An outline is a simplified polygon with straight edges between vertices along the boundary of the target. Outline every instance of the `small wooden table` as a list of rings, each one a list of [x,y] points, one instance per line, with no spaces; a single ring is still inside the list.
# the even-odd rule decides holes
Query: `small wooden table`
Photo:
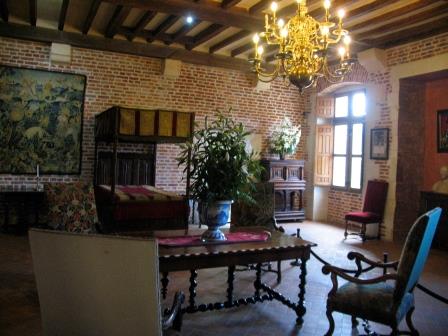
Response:
[[[228,244],[210,244],[198,246],[180,247],[169,247],[159,246],[159,267],[162,274],[162,296],[166,297],[168,281],[168,273],[174,271],[190,271],[190,281],[188,306],[182,309],[182,313],[194,313],[228,308],[276,299],[295,311],[297,315],[296,324],[302,324],[304,315],[306,311],[305,305],[306,263],[310,256],[310,249],[316,244],[275,231],[267,242],[252,242]],[[297,303],[293,302],[267,285],[261,282],[261,263],[285,260],[297,258],[301,260],[298,299]],[[215,268],[218,267],[228,267],[228,279],[227,298],[225,302],[221,302],[205,304],[196,304],[197,270],[205,268]],[[254,284],[255,292],[253,296],[237,299],[233,298],[233,286],[235,265],[246,265],[249,264],[256,264],[256,278]],[[174,234],[172,233],[158,231],[155,235],[160,237]],[[248,228],[240,228],[239,229],[247,232]]]
[[[44,199],[44,190],[28,189],[20,188],[22,189],[0,188],[0,204],[3,208],[4,222],[2,229],[6,231],[12,226],[9,222],[9,211],[11,207],[15,207],[18,217],[18,221],[15,229],[17,233],[25,233],[30,225],[37,225],[39,221],[38,217],[40,208]],[[33,222],[30,222],[28,218],[29,214],[33,214]]]

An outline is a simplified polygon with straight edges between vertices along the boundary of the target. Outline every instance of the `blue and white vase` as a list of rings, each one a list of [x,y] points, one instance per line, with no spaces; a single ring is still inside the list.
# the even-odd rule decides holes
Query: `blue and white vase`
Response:
[[[227,239],[224,234],[220,231],[220,227],[226,224],[230,221],[230,216],[231,204],[234,202],[231,200],[227,200],[225,201],[217,201],[211,203],[206,206],[205,217],[205,223],[208,228],[201,236],[201,240],[205,242],[223,241]]]

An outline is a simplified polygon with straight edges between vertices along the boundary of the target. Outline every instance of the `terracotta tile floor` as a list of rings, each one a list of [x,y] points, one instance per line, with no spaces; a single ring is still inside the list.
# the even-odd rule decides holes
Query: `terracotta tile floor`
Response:
[[[286,335],[322,335],[326,332],[328,324],[325,314],[326,297],[331,285],[329,277],[322,274],[321,269],[322,265],[312,257],[308,264],[306,303],[307,310],[304,323],[301,327],[295,326],[295,313],[276,301],[205,313],[185,314],[182,335],[237,335],[241,336]],[[27,238],[0,234],[0,335],[41,335],[40,320]],[[345,258],[348,251],[357,250],[371,257],[381,258],[384,251],[390,252],[390,260],[398,258],[401,250],[401,245],[379,241],[369,241],[363,244],[355,237],[343,242],[343,231],[340,227],[306,221],[305,223],[283,225],[291,234],[300,226],[302,238],[318,243],[315,251],[325,259],[338,266],[348,267],[352,264]],[[448,335],[448,306],[429,297],[416,288],[416,310],[414,314],[414,323],[421,335]],[[420,282],[448,298],[448,251],[432,250]],[[199,270],[197,303],[205,303],[223,301],[225,297],[227,270],[227,269]],[[269,273],[263,274],[263,280],[287,296],[297,300],[299,268],[290,266],[289,261],[282,264],[283,274],[283,281],[277,286],[274,274]],[[254,272],[237,272],[235,284],[235,296],[252,294],[253,290]],[[336,325],[335,335],[356,335],[363,332],[361,326],[352,330],[350,316],[334,314]],[[174,290],[180,289],[187,293],[189,273],[177,272],[170,275],[168,299],[164,304],[169,304]],[[378,332],[388,334],[390,329],[380,325],[373,324],[374,330]],[[404,321],[400,328],[407,330]]]

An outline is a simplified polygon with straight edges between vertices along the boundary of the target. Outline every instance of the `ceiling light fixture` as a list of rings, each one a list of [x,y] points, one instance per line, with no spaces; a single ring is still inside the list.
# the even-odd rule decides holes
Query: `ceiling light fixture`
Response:
[[[255,47],[255,57],[249,60],[253,65],[253,71],[257,73],[260,81],[269,82],[276,78],[281,77],[298,87],[301,93],[305,89],[316,85],[318,78],[323,77],[332,83],[341,81],[348,72],[350,72],[355,60],[350,57],[349,47],[351,40],[347,30],[342,28],[345,13],[344,9],[339,9],[337,22],[333,22],[329,10],[331,6],[330,0],[322,1],[325,12],[324,21],[320,22],[309,15],[305,0],[296,0],[298,5],[296,15],[287,22],[283,19],[276,16],[278,6],[276,2],[271,3],[271,14],[265,14],[265,32],[253,35],[253,40]],[[279,46],[275,56],[275,68],[270,72],[262,67],[264,48],[261,44]],[[327,54],[330,46],[338,44],[339,63],[333,72],[328,64]]]
[[[192,16],[187,16],[186,21],[188,24],[192,24],[194,20]]]

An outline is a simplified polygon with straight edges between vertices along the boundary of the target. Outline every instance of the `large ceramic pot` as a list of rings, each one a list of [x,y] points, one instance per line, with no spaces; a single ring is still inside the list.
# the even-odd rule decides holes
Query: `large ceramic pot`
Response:
[[[201,236],[202,241],[209,242],[226,240],[225,235],[221,232],[219,228],[224,225],[228,223],[230,219],[230,215],[231,205],[234,202],[231,200],[224,201],[217,201],[207,204],[205,211],[205,223],[208,228]]]

